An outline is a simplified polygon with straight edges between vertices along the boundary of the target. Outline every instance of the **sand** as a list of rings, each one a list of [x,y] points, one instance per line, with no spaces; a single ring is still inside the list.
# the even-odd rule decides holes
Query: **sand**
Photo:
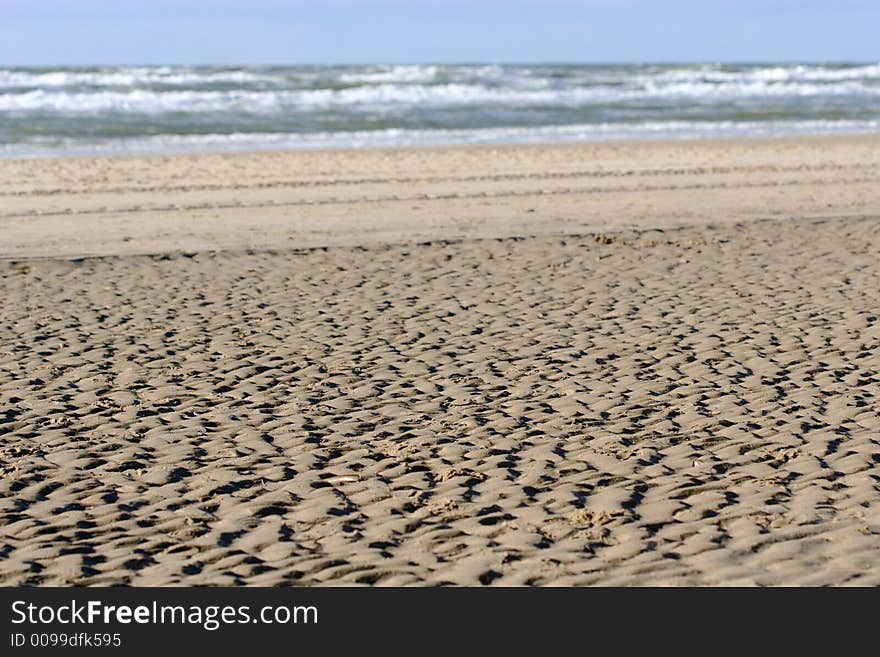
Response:
[[[438,585],[733,585],[880,584],[880,139],[866,137],[347,152],[3,161],[0,172],[0,584],[169,585]]]

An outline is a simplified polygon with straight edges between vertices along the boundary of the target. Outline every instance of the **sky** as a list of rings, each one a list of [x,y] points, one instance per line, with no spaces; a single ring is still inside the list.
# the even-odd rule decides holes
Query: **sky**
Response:
[[[459,62],[559,62],[880,61],[880,0],[286,0],[0,0],[0,66],[187,64],[301,64]]]

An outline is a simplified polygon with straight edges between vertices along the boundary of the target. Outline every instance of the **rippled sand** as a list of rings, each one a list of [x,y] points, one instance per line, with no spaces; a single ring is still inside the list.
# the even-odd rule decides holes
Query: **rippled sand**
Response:
[[[0,163],[0,252],[0,436],[0,581],[4,584],[771,584],[880,584],[880,160],[874,139],[489,149]],[[185,209],[192,195],[240,201],[226,209]],[[405,201],[370,201],[382,185]],[[181,209],[127,209],[134,199]],[[146,192],[133,172],[155,176]],[[396,166],[419,181],[395,180]],[[557,192],[525,193],[534,184]],[[264,204],[263,193],[287,203]],[[460,196],[441,197],[444,184]]]

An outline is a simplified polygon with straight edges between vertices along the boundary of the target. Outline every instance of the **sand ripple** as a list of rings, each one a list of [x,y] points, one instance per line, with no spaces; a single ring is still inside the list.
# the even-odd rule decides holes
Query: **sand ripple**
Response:
[[[0,263],[4,302],[0,315],[0,581],[4,584],[612,584],[880,584],[880,413],[880,220],[772,221],[664,231],[287,251]]]

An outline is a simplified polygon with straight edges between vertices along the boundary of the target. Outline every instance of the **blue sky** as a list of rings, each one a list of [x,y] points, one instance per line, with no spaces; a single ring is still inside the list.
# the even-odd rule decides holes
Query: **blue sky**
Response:
[[[524,62],[547,61],[584,62],[839,60],[880,61],[880,0],[654,0],[325,0],[321,1],[275,0],[0,0],[0,66],[165,63],[199,64],[435,62]]]

